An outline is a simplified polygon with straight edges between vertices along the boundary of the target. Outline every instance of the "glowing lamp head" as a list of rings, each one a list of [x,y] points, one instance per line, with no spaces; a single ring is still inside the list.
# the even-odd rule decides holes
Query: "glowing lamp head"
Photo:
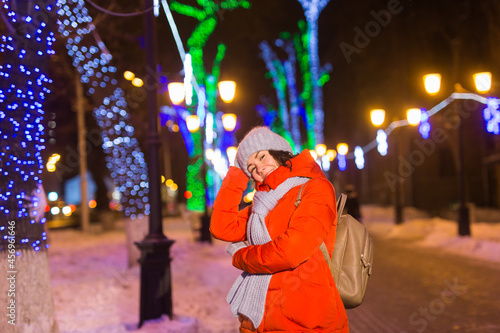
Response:
[[[222,120],[223,126],[225,130],[230,132],[234,130],[236,126],[237,120],[237,118],[235,114],[229,113],[228,114],[224,114],[222,117]]]
[[[136,78],[132,79],[132,85],[134,85],[136,87],[142,87],[143,85],[143,80],[139,78],[135,77]]]
[[[180,82],[172,82],[168,84],[168,89],[169,97],[172,103],[176,105],[182,103],[185,97],[185,95],[184,84]]]
[[[348,152],[348,145],[344,143],[341,143],[337,145],[337,151],[339,155],[346,155]]]
[[[190,115],[186,117],[186,125],[189,131],[193,133],[194,132],[196,132],[199,128],[200,124],[199,119],[197,115]]]
[[[407,110],[407,120],[410,125],[415,126],[419,124],[421,120],[422,116],[422,113],[420,109],[418,108],[411,108]]]
[[[491,88],[492,82],[492,76],[490,72],[480,72],[482,73],[477,73],[473,75],[474,80],[476,88],[476,90],[480,93],[484,93],[488,92]]]
[[[226,103],[231,103],[234,98],[235,94],[236,84],[234,81],[220,81],[218,84],[220,96],[222,100]]]
[[[326,145],[322,144],[317,144],[315,148],[315,150],[317,154],[317,155],[321,157],[321,156],[325,155],[325,154],[327,150],[327,149]]]
[[[336,150],[330,149],[326,151],[326,154],[330,162],[334,160],[337,154]]]
[[[385,110],[381,109],[375,109],[370,112],[371,121],[374,126],[379,126],[383,124],[385,119]]]
[[[125,71],[124,74],[123,73],[125,79],[130,81],[134,79],[135,78],[135,74],[133,72],[129,71]]]
[[[431,73],[433,74],[428,74],[423,76],[425,91],[431,95],[437,94],[439,92],[441,83],[441,75],[437,73]]]

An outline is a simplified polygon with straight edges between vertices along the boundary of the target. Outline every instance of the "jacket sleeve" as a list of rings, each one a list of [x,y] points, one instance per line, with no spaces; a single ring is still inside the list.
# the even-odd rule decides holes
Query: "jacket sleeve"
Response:
[[[225,241],[232,242],[237,242],[246,240],[246,224],[250,214],[249,206],[239,212],[239,206],[243,193],[247,187],[249,179],[243,171],[238,168],[231,166],[221,185],[220,189],[215,200],[211,220],[210,231],[215,238]]]
[[[294,269],[313,255],[329,233],[332,227],[336,222],[336,205],[334,188],[329,182],[323,179],[313,179],[306,184],[302,192],[301,201],[291,218],[288,229],[281,235],[266,244],[246,247],[237,251],[233,257],[233,266],[249,273],[266,273],[271,274],[285,270]]]

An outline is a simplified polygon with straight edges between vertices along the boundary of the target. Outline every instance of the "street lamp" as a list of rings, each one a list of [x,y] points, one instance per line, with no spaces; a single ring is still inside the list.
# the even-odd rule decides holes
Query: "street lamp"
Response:
[[[223,126],[226,131],[231,132],[235,129],[237,122],[237,118],[235,114],[231,113],[227,113],[227,114],[222,115],[222,120]]]
[[[339,143],[337,146],[337,151],[339,155],[346,155],[348,152],[348,145],[345,143]]]
[[[167,85],[167,86],[170,99],[173,104],[178,105],[182,103],[185,97],[184,84],[180,82],[172,82]]]
[[[188,115],[185,120],[187,129],[192,133],[196,132],[199,129],[200,125],[200,121],[197,115]]]
[[[221,99],[226,103],[228,103],[232,102],[235,96],[236,87],[236,83],[233,81],[220,81],[218,84],[219,91]]]
[[[426,90],[430,95],[434,95],[438,93],[440,89],[441,81],[441,75],[438,73],[433,73],[431,74],[427,74],[423,76],[424,84],[424,86]]]
[[[161,180],[159,168],[159,153],[160,139],[158,131],[158,102],[157,85],[146,88],[148,123],[148,134],[147,138],[148,158],[149,198],[150,210],[148,235],[141,241],[135,243],[142,253],[139,261],[141,268],[140,279],[141,283],[140,292],[140,315],[139,328],[146,320],[158,318],[165,314],[172,318],[173,312],[170,265],[170,248],[174,241],[166,237],[163,233],[163,229],[161,209]],[[147,67],[153,69],[157,68],[155,44],[155,32],[153,11],[146,10],[144,14],[146,63]],[[145,9],[153,7],[153,0],[146,0],[144,3]],[[153,81],[157,83],[156,72],[153,72]]]
[[[370,116],[372,124],[377,127],[383,124],[385,119],[385,110],[381,109],[374,109],[370,111]]]
[[[479,73],[474,73],[473,78],[475,83],[476,89],[479,93],[487,93],[491,88],[492,80],[492,76],[490,72],[481,72]]]
[[[315,148],[315,149],[317,156],[321,157],[326,154],[327,149],[326,145],[322,144],[317,144]]]
[[[457,168],[459,188],[459,199],[458,222],[458,232],[460,236],[470,236],[470,219],[468,207],[466,205],[466,188],[465,190],[466,177],[464,165],[463,130],[463,119],[460,118],[458,110],[457,111],[459,101],[453,101],[453,107],[458,120],[457,133],[457,144],[458,164]],[[487,93],[491,88],[492,77],[490,72],[481,72],[473,75],[473,77],[477,91],[481,93]],[[457,82],[454,86],[455,93],[461,86]],[[431,94],[434,91],[427,89],[426,85],[426,91]],[[437,91],[433,93],[434,95]]]
[[[403,222],[403,204],[401,199],[402,187],[402,182],[396,182],[394,190],[395,223],[399,224]],[[382,156],[386,156],[388,147],[387,142],[387,134],[383,129],[378,129],[377,136],[378,150]],[[408,124],[415,126],[420,123],[422,113],[420,108],[408,108],[406,114]],[[374,109],[370,111],[370,116],[372,124],[376,127],[378,127],[384,123],[385,119],[385,110],[381,109]],[[395,141],[395,146],[394,150],[397,154],[401,154],[400,137],[399,129],[396,133],[398,137]],[[395,167],[398,171],[398,159],[395,157]],[[395,118],[394,123],[399,122]]]
[[[124,77],[125,79],[130,81],[134,79],[135,78],[135,74],[133,72],[129,71],[125,71],[124,73]]]
[[[335,158],[337,154],[337,152],[336,151],[332,149],[328,149],[326,152],[326,156],[327,155],[330,162],[332,162]]]
[[[410,125],[415,126],[419,124],[420,123],[422,114],[421,109],[417,108],[411,108],[407,110],[407,120]]]

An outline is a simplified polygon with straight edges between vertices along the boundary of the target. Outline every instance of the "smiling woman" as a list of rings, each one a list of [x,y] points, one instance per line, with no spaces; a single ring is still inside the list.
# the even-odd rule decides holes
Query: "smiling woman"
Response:
[[[226,250],[232,257],[233,266],[243,271],[229,292],[227,299],[232,313],[240,320],[240,332],[349,332],[347,315],[327,264],[319,247],[324,241],[331,255],[335,241],[336,223],[335,191],[307,149],[294,157],[290,143],[266,127],[257,127],[250,131],[240,143],[236,157],[235,167],[230,167],[215,201],[210,230],[214,237],[230,243]],[[255,181],[255,192],[252,206],[239,210],[242,195],[246,188],[250,177]],[[301,204],[296,207],[295,200],[303,184]]]

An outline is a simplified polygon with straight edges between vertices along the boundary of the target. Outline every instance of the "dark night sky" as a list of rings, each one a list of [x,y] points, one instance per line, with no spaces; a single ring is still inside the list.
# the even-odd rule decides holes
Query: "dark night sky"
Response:
[[[373,139],[369,126],[368,113],[372,107],[384,107],[388,112],[388,117],[404,117],[402,110],[414,105],[430,107],[451,93],[452,82],[451,39],[459,36],[463,46],[460,51],[458,80],[466,87],[472,89],[470,78],[473,71],[487,69],[495,73],[496,68],[490,66],[489,32],[484,10],[495,2],[490,0],[470,1],[448,1],[370,0],[331,0],[322,13],[319,22],[319,54],[322,65],[329,62],[332,66],[331,79],[324,87],[325,132],[326,143],[335,144],[340,141],[360,141],[355,144],[365,144]],[[259,57],[258,45],[262,40],[274,41],[282,31],[297,32],[297,21],[304,18],[302,8],[298,1],[288,0],[252,1],[252,7],[248,10],[241,9],[224,13],[206,48],[206,63],[211,63],[211,52],[220,41],[229,47],[221,68],[221,78],[232,78],[238,82],[238,95],[233,106],[236,112],[244,120],[237,134],[240,138],[247,130],[262,120],[256,116],[255,105],[260,103],[259,96],[275,97],[270,80],[265,79],[265,64]],[[367,25],[375,23],[374,12],[386,11],[390,7],[398,12],[391,15],[390,20],[359,49],[359,53],[353,53],[348,61],[340,46],[343,42],[355,47],[356,27],[365,32]],[[443,75],[443,93],[436,99],[427,98],[423,90],[422,74],[429,71],[440,71]],[[158,57],[163,60],[168,52],[177,55],[170,67],[181,67],[170,32],[161,33],[162,48]],[[194,27],[196,21],[175,15],[180,31],[185,40]],[[158,25],[163,30],[166,19],[161,18]]]
[[[418,106],[430,108],[451,94],[454,81],[459,82],[469,90],[473,90],[472,73],[479,70],[490,70],[495,78],[500,75],[499,66],[492,55],[500,53],[500,27],[496,20],[500,15],[500,4],[498,0],[331,0],[321,14],[319,21],[319,55],[321,64],[331,63],[331,80],[324,85],[325,140],[327,145],[333,146],[340,142],[363,146],[374,139],[375,131],[369,123],[369,109],[376,107],[386,108],[388,119],[403,118],[406,108]],[[252,127],[262,123],[255,110],[255,106],[260,103],[260,96],[276,98],[270,80],[265,78],[265,63],[259,56],[259,43],[264,40],[272,42],[284,31],[296,33],[298,20],[304,19],[302,7],[297,0],[273,0],[269,1],[251,1],[251,8],[224,12],[221,16],[214,33],[210,37],[204,50],[206,65],[212,63],[217,43],[227,44],[227,52],[221,66],[221,79],[234,79],[238,83],[236,100],[224,111],[234,111],[243,122],[235,134],[239,140]],[[112,53],[119,71],[132,70],[140,76],[145,71],[144,52],[142,47],[143,21],[141,16],[126,18],[106,16],[89,6],[90,15],[98,19],[96,25],[100,35]],[[166,18],[162,13],[157,21],[158,58],[163,72],[173,79],[183,67]],[[397,9],[397,13],[391,15],[390,20],[359,47],[359,51],[347,59],[340,46],[343,42],[355,47],[357,29],[364,31],[376,22],[374,14],[389,8]],[[443,79],[442,93],[432,98],[425,95],[422,80],[422,74],[435,71],[441,72]],[[199,21],[173,13],[184,44]],[[111,10],[122,12],[138,11],[143,9],[135,2],[124,3],[99,0],[98,4],[107,8],[112,2]],[[461,42],[455,62],[457,70],[453,72],[452,40]],[[197,5],[195,0],[183,0],[182,3]],[[182,144],[175,148],[180,153]],[[139,108],[131,112],[142,112]]]
[[[321,14],[319,21],[319,53],[321,64],[330,63],[332,67],[331,80],[324,86],[325,137],[326,143],[333,145],[340,141],[360,141],[354,143],[363,145],[373,139],[368,118],[368,111],[375,106],[386,108],[389,117],[404,117],[403,111],[410,106],[431,106],[440,100],[427,98],[423,90],[422,73],[436,71],[443,73],[443,93],[437,97],[443,99],[451,93],[452,81],[451,39],[459,37],[462,43],[458,62],[459,68],[457,81],[472,90],[470,78],[473,71],[488,69],[495,75],[497,65],[491,63],[491,54],[495,48],[490,47],[492,35],[487,23],[487,12],[494,18],[495,12],[490,6],[500,7],[497,0],[442,0],[437,2],[430,0],[331,0]],[[247,130],[262,121],[256,116],[255,105],[260,103],[260,96],[276,97],[270,81],[264,77],[266,71],[264,61],[260,59],[258,46],[261,41],[274,41],[282,31],[297,32],[297,21],[305,18],[299,1],[292,0],[274,0],[269,1],[251,1],[251,9],[239,9],[222,13],[214,33],[210,37],[204,50],[206,67],[212,63],[216,46],[221,42],[227,45],[227,52],[221,66],[221,79],[235,79],[238,85],[237,96],[231,107],[243,120],[237,135],[240,139]],[[141,17],[128,18],[106,17],[96,25],[102,37],[111,50],[119,68],[132,65],[132,70],[140,73],[144,68],[141,58],[144,51],[139,47],[143,23]],[[181,70],[182,66],[173,37],[163,12],[157,21],[158,57],[163,71],[174,76]],[[355,47],[356,29],[364,31],[370,25],[377,24],[373,14],[393,9],[389,22],[375,33],[348,60],[340,46],[343,42]],[[173,13],[184,44],[197,24],[197,20]],[[111,9],[118,11],[140,10],[136,4],[120,4]],[[180,2],[197,6],[194,0],[186,0]],[[99,12],[89,6],[90,13],[95,17]],[[116,25],[109,27],[107,19],[115,21]],[[106,8],[106,1],[96,1]]]

